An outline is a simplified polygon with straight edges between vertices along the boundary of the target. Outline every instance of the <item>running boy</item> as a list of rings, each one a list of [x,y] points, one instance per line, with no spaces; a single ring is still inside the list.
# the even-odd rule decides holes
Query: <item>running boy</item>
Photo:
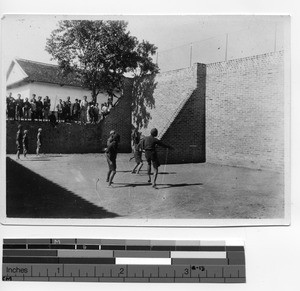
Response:
[[[107,180],[105,180],[109,183],[108,185],[109,187],[113,183],[113,179],[116,173],[116,160],[118,149],[118,145],[120,141],[120,135],[116,133],[113,131],[111,131],[110,136],[108,139],[107,144],[107,149],[106,147],[105,153],[107,160],[109,169],[107,175]]]
[[[36,155],[39,156],[39,153],[42,146],[42,138],[41,131],[42,133],[42,128],[39,128],[38,131],[37,138],[37,142]]]
[[[158,135],[158,130],[155,128],[153,128],[150,133],[150,136],[145,137],[142,142],[143,148],[144,151],[145,149],[145,157],[147,161],[148,165],[147,169],[149,178],[148,182],[151,183],[151,164],[153,164],[154,172],[154,178],[153,182],[152,187],[156,187],[156,181],[158,173],[158,168],[160,165],[157,154],[156,150],[156,146],[159,146],[170,149],[173,149],[173,147],[167,145],[162,142],[155,137]]]

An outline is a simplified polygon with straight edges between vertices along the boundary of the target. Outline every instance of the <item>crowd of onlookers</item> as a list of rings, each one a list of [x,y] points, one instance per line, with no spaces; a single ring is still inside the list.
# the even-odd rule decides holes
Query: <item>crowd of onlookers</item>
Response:
[[[87,96],[83,96],[83,100],[75,99],[74,103],[71,102],[69,97],[64,101],[61,99],[51,107],[51,100],[47,95],[43,100],[41,96],[36,97],[34,93],[31,99],[25,98],[25,100],[21,98],[21,94],[17,94],[17,98],[14,98],[11,92],[6,99],[6,106],[7,119],[13,120],[50,121],[54,127],[59,122],[74,122],[83,124],[90,123],[98,123],[108,115],[113,105],[112,98],[109,97],[107,102],[100,105],[97,103],[87,101]]]

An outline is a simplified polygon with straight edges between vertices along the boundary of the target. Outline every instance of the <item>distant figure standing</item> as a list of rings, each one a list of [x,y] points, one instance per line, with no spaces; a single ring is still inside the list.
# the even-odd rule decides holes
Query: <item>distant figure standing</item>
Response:
[[[23,152],[25,159],[28,152],[28,130],[24,130],[23,141]]]
[[[108,108],[106,104],[107,103],[104,103],[101,108],[101,113],[103,118],[105,118],[106,114],[107,116],[109,112],[108,113]]]
[[[80,103],[79,105],[78,99],[75,99],[75,103],[72,106],[72,117],[74,121],[79,121],[80,107]]]
[[[9,93],[9,95],[7,99],[7,109],[8,119],[12,119],[15,120],[15,100],[12,96],[12,93]]]
[[[39,96],[37,101],[36,102],[36,109],[37,119],[43,121],[43,105],[42,98],[43,97]]]
[[[72,105],[70,99],[70,95],[69,97],[68,95],[67,100],[65,103],[65,122],[67,119],[70,123],[71,119],[71,114],[72,116],[71,107]]]
[[[31,106],[29,101],[28,98],[26,98],[24,103],[23,110],[23,115],[25,120],[28,120],[30,115],[30,110]]]
[[[82,100],[80,104],[81,120],[81,124],[86,124],[87,122],[87,109],[88,107],[87,96],[84,96],[84,100]]]
[[[18,127],[18,129],[16,137],[16,144],[17,150],[16,157],[19,161],[20,158],[20,153],[23,147],[22,148],[23,144],[23,140],[22,125],[19,124]]]
[[[59,123],[62,119],[64,117],[62,116],[63,114],[63,104],[62,99],[59,99],[59,102],[56,106],[57,110],[57,114],[58,118],[57,119]]]
[[[99,105],[97,102],[94,107],[94,123],[98,123],[99,121],[99,116],[100,112]]]
[[[111,186],[112,182],[113,184],[113,179],[116,173],[116,167],[117,169],[116,163],[116,159],[118,150],[118,146],[120,141],[120,135],[116,133],[113,131],[110,132],[110,136],[108,139],[107,143],[107,147],[105,151],[105,153],[107,160],[109,169],[108,170],[107,177],[106,181],[109,183],[108,186]]]
[[[107,107],[109,108],[113,107],[113,96],[109,96],[108,99],[107,103]]]
[[[21,94],[16,95],[18,96],[17,101],[16,99],[15,104],[16,108],[15,106],[16,119],[20,122],[23,115],[23,99],[21,99]]]
[[[49,119],[49,115],[51,104],[51,102],[48,96],[47,95],[44,99],[43,108],[44,112],[44,116],[45,120],[48,120]]]
[[[42,131],[42,128],[39,128],[38,131],[37,138],[37,142],[36,155],[39,156],[40,150],[42,146],[42,133],[41,135]]]
[[[30,102],[31,116],[31,120],[34,121],[36,117],[36,103],[35,96],[33,93],[34,97],[35,98],[32,98]]]
[[[151,164],[153,164],[154,172],[154,178],[153,182],[152,187],[156,187],[156,181],[158,173],[158,168],[160,165],[157,154],[156,147],[159,146],[170,149],[173,149],[173,147],[167,145],[162,142],[158,139],[156,137],[158,134],[158,130],[154,127],[151,131],[150,136],[145,137],[142,142],[143,146],[143,150],[145,150],[145,157],[147,161],[148,165],[148,178],[149,176],[148,182],[151,183]]]

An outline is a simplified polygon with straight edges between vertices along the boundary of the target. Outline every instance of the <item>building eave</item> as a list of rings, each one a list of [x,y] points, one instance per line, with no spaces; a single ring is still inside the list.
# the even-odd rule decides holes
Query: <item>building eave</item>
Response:
[[[66,84],[62,84],[51,82],[44,82],[36,81],[28,79],[24,79],[17,82],[11,84],[7,86],[6,87],[7,90],[18,87],[32,83],[51,85],[54,85],[62,87],[71,87],[81,89],[88,90],[88,88],[86,88],[79,86],[72,85]]]

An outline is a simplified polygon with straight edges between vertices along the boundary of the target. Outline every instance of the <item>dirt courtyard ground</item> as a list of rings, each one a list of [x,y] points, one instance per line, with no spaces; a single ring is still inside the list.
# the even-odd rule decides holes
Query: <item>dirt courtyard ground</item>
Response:
[[[153,189],[147,182],[146,167],[146,162],[139,175],[130,173],[135,164],[134,160],[128,161],[132,154],[119,154],[117,161],[117,173],[112,187],[108,187],[106,181],[107,164],[103,154],[79,154],[59,155],[49,154],[38,158],[30,154],[26,160],[15,161],[15,156],[7,155],[7,216],[25,218],[121,218],[166,219],[170,218],[187,219],[220,219],[237,218],[241,219],[280,218],[284,218],[284,179],[282,173],[216,165],[207,163],[201,164],[189,164],[163,165],[159,168],[160,172],[157,182],[157,189]]]

